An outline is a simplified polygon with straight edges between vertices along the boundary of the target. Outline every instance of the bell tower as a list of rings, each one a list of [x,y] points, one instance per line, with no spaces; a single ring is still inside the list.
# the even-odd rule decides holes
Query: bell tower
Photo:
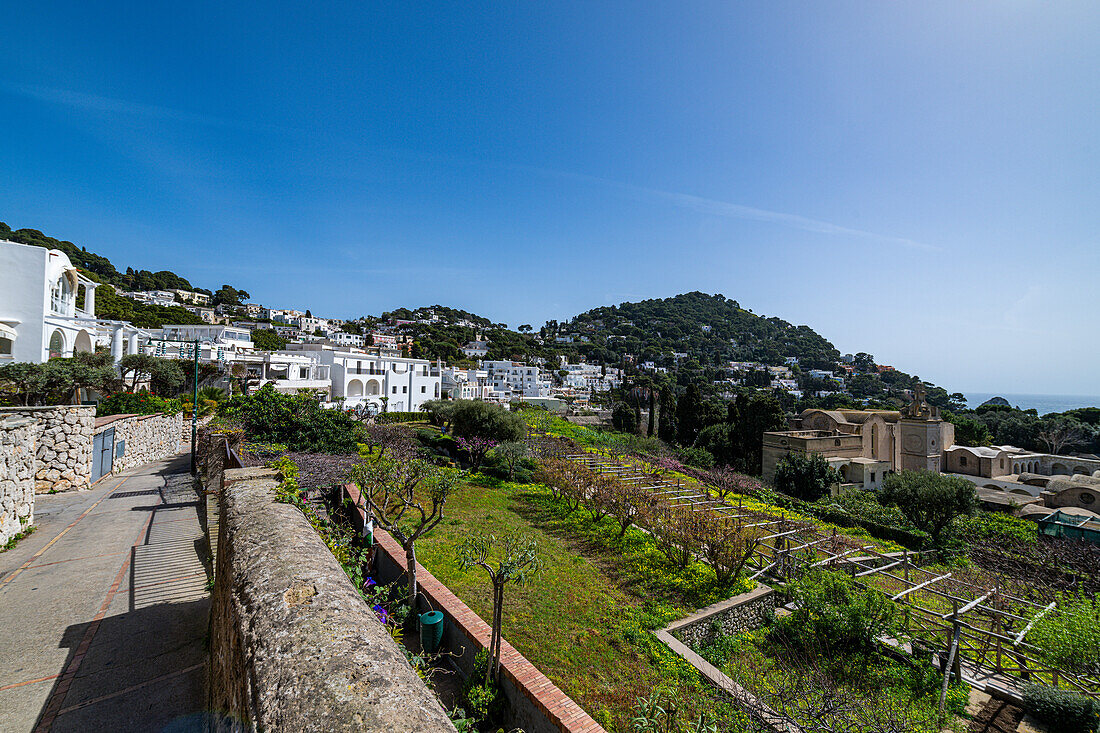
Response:
[[[939,409],[926,401],[926,392],[922,382],[918,380],[913,399],[901,412],[900,427],[900,464],[897,468],[901,470],[917,471],[922,470],[940,472],[944,451],[953,441],[953,425],[944,421],[940,416]]]

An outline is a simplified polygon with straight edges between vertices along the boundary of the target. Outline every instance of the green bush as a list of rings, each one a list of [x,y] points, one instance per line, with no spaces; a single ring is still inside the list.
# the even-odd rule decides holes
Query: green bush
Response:
[[[876,637],[894,630],[897,606],[880,591],[859,586],[854,580],[842,573],[817,569],[805,575],[789,587],[796,607],[790,615],[777,619],[769,635],[773,640],[810,651],[834,652],[871,651],[874,647]]]
[[[168,399],[159,397],[143,391],[138,393],[128,392],[123,392],[112,395],[97,404],[96,415],[101,416],[121,414],[151,414],[158,413],[175,414],[182,411],[182,402],[178,399]]]
[[[238,395],[218,405],[219,415],[239,421],[250,441],[286,444],[293,451],[325,453],[358,453],[358,443],[364,442],[363,427],[353,416],[340,410],[323,408],[312,394],[304,393],[289,395],[280,393],[269,383],[251,395]]]
[[[1059,594],[1057,609],[1037,620],[1028,635],[1027,640],[1038,647],[1044,660],[1053,665],[1069,671],[1094,677],[1100,676],[1100,605],[1095,598]]]
[[[425,412],[384,412],[375,416],[375,422],[378,424],[384,424],[414,422],[430,422],[431,416]]]
[[[1037,544],[1036,523],[1003,513],[982,511],[970,516],[959,517],[956,521],[954,532],[959,537],[991,540],[993,541],[1026,544]]]
[[[813,453],[808,457],[803,455],[789,453],[777,463],[774,482],[777,490],[803,500],[814,501],[829,493],[830,487],[840,482],[840,474],[829,465],[821,454]]]
[[[1097,731],[1100,720],[1100,703],[1088,697],[1043,685],[1032,684],[1024,687],[1024,710],[1061,733],[1092,733]]]
[[[689,447],[681,450],[678,453],[680,459],[683,464],[692,467],[702,469],[709,469],[714,467],[715,463],[715,459],[713,455],[702,448]]]
[[[483,438],[499,442],[523,440],[526,435],[526,424],[519,414],[509,412],[499,405],[481,401],[467,400],[456,400],[453,405],[450,418],[454,435],[467,438]]]

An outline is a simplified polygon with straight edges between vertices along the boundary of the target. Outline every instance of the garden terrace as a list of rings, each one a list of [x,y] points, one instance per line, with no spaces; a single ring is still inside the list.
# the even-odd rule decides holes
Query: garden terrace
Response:
[[[696,672],[648,632],[745,587],[742,583],[724,589],[716,586],[713,571],[697,561],[684,568],[671,567],[648,534],[632,527],[619,539],[619,527],[607,517],[597,523],[585,512],[566,513],[544,486],[515,484],[476,476],[460,486],[448,501],[445,521],[416,544],[420,564],[482,618],[488,618],[492,609],[491,592],[482,572],[475,568],[463,570],[456,560],[457,547],[471,532],[490,528],[497,534],[536,539],[543,557],[543,571],[527,587],[507,587],[503,630],[506,640],[608,730],[628,730],[636,702],[659,689],[674,689],[685,711],[717,711],[724,720],[744,720],[728,702],[720,700]]]
[[[708,513],[743,525],[762,528],[769,533],[760,538],[747,565],[756,572],[749,578],[767,576],[783,581],[793,580],[812,567],[842,569],[869,587],[877,588],[908,608],[906,632],[926,648],[937,652],[974,686],[1016,698],[1026,681],[1037,680],[1093,696],[1100,695],[1100,682],[1044,663],[1039,649],[1024,640],[1036,617],[1052,611],[1055,605],[1042,606],[992,585],[979,585],[948,572],[918,567],[915,562],[919,555],[902,552],[880,552],[873,543],[856,543],[833,530],[824,532],[812,522],[797,521],[754,509],[717,500],[705,487],[672,480],[597,454],[576,452],[565,457],[600,475],[609,475],[622,482],[637,484],[650,493],[653,502],[664,502],[696,512]]]

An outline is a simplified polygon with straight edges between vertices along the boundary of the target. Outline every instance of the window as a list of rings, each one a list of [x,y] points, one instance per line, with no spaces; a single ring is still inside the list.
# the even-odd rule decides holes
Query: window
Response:
[[[1005,466],[1005,461],[1003,457],[1001,458],[1000,459],[1000,467],[1002,470]]]
[[[396,394],[397,392],[397,386],[393,386],[392,390],[393,394]]]
[[[407,386],[402,386],[402,393],[405,394],[406,394],[408,390]]]
[[[965,456],[960,456],[960,458],[959,462],[960,466],[967,466],[967,457]]]
[[[870,480],[873,484],[876,480],[876,474],[875,472],[871,472],[870,476]]]
[[[422,394],[426,393],[426,386],[421,386],[421,392]]]
[[[13,342],[10,338],[0,337],[0,356],[11,356],[13,351]]]

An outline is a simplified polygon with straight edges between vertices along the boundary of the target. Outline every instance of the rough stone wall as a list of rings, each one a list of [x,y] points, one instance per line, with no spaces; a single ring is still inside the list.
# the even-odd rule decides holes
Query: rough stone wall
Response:
[[[178,414],[174,415],[155,414],[129,417],[102,426],[97,433],[112,427],[115,429],[115,446],[121,441],[126,441],[124,454],[120,457],[116,457],[113,464],[113,472],[117,473],[178,453],[181,446],[180,440],[182,416]]]
[[[0,417],[0,547],[31,524],[34,517],[35,483],[35,421],[27,418]]]
[[[221,502],[216,577],[211,618],[211,708],[241,720],[251,729],[276,731],[455,731],[436,697],[415,674],[397,644],[357,592],[341,568],[298,508],[274,502],[275,474],[267,469],[233,469],[225,472]],[[227,723],[221,730],[237,730]]]
[[[755,589],[703,609],[670,625],[666,630],[688,645],[701,645],[714,639],[716,627],[724,636],[759,628],[769,616],[774,616],[776,608],[781,604],[779,595],[771,588],[762,585]]]
[[[84,489],[89,486],[92,464],[92,440],[95,418],[95,406],[63,405],[59,406],[0,408],[0,416],[17,416],[36,420],[35,435],[37,462],[35,481],[35,490],[40,493],[56,490]]]

